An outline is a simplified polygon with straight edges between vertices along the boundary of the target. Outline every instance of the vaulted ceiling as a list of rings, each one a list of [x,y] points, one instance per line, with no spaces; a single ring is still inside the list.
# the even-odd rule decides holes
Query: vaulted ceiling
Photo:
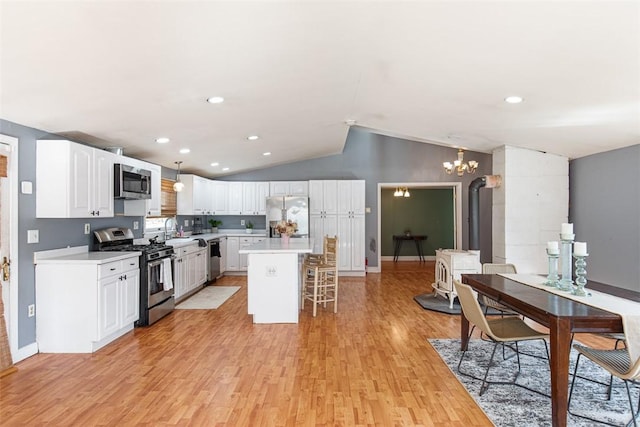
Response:
[[[381,1],[85,1],[47,2],[1,1],[0,6],[0,118],[99,146],[121,146],[127,154],[169,167],[181,159],[185,171],[212,177],[340,153],[350,125],[412,140],[486,152],[505,144],[556,153],[573,158],[640,143],[640,3],[636,1],[421,1],[403,2]],[[209,96],[224,96],[224,102],[215,105],[205,102]],[[516,94],[525,101],[511,105],[503,99]],[[167,144],[155,143],[158,136],[171,138]]]

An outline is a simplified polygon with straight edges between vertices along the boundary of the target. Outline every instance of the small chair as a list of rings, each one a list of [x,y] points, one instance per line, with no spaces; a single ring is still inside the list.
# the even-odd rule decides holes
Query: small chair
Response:
[[[512,316],[490,319],[486,318],[478,301],[477,294],[470,286],[454,280],[454,286],[462,308],[464,315],[473,326],[470,332],[469,338],[476,326],[495,344],[483,378],[479,394],[482,395],[488,388],[490,384],[507,384],[516,385],[538,393],[540,392],[515,383],[520,371],[520,354],[518,350],[518,341],[543,340],[548,360],[548,349],[546,339],[550,336],[530,328],[521,318]],[[490,382],[486,380],[498,346],[510,342],[515,343],[515,350],[518,366],[518,372],[512,382]],[[463,351],[458,366],[458,373],[476,379],[481,379],[459,370],[467,351]]]
[[[303,264],[303,268],[302,275],[303,283],[301,299],[301,308],[304,309],[305,300],[310,300],[313,304],[313,317],[315,317],[317,312],[317,305],[322,304],[325,308],[328,302],[334,302],[334,313],[337,313],[338,291],[338,276],[337,259],[338,237],[325,237],[323,247],[324,247],[322,257],[315,256],[306,258]]]
[[[518,273],[514,264],[485,263],[482,267],[482,274],[497,274],[501,273],[510,274]],[[506,315],[521,315],[495,300],[484,295],[481,295],[481,300],[485,308],[485,316],[487,313],[489,308],[499,311],[502,316]]]
[[[571,412],[571,399],[576,379],[581,356],[584,356],[607,371],[611,375],[623,380],[625,384],[632,418],[626,425],[632,424],[637,427],[637,418],[640,412],[640,398],[638,404],[638,411],[634,410],[631,394],[628,383],[640,380],[640,357],[632,361],[627,347],[610,350],[595,349],[578,344],[574,344],[573,348],[579,352],[574,371],[568,401],[568,410],[572,415],[592,421],[607,424],[606,422]],[[608,385],[608,400],[611,396],[611,384]],[[581,376],[579,378],[587,379]]]

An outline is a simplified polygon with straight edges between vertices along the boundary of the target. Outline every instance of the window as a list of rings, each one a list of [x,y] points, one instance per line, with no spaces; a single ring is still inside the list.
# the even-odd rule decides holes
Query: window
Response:
[[[161,179],[161,217],[149,217],[145,218],[144,233],[164,232],[165,230],[166,219],[172,218],[174,220],[166,225],[171,228],[175,227],[175,218],[177,214],[177,197],[175,192],[173,189],[173,185],[175,181],[166,179]]]

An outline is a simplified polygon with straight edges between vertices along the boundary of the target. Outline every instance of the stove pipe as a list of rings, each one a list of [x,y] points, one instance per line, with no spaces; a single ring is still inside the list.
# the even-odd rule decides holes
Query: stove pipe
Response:
[[[497,175],[486,175],[488,176],[479,177],[472,181],[469,187],[469,250],[480,250],[479,239],[479,189],[483,187],[492,188],[499,187],[501,183],[501,176]]]

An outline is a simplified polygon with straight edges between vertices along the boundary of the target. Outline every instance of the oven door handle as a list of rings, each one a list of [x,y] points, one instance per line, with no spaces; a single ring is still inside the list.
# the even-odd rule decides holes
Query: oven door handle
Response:
[[[165,259],[170,258],[171,260],[175,260],[176,259],[175,255],[170,256],[172,257],[167,257],[155,260],[148,263],[148,267],[150,268],[154,267],[163,263]]]

